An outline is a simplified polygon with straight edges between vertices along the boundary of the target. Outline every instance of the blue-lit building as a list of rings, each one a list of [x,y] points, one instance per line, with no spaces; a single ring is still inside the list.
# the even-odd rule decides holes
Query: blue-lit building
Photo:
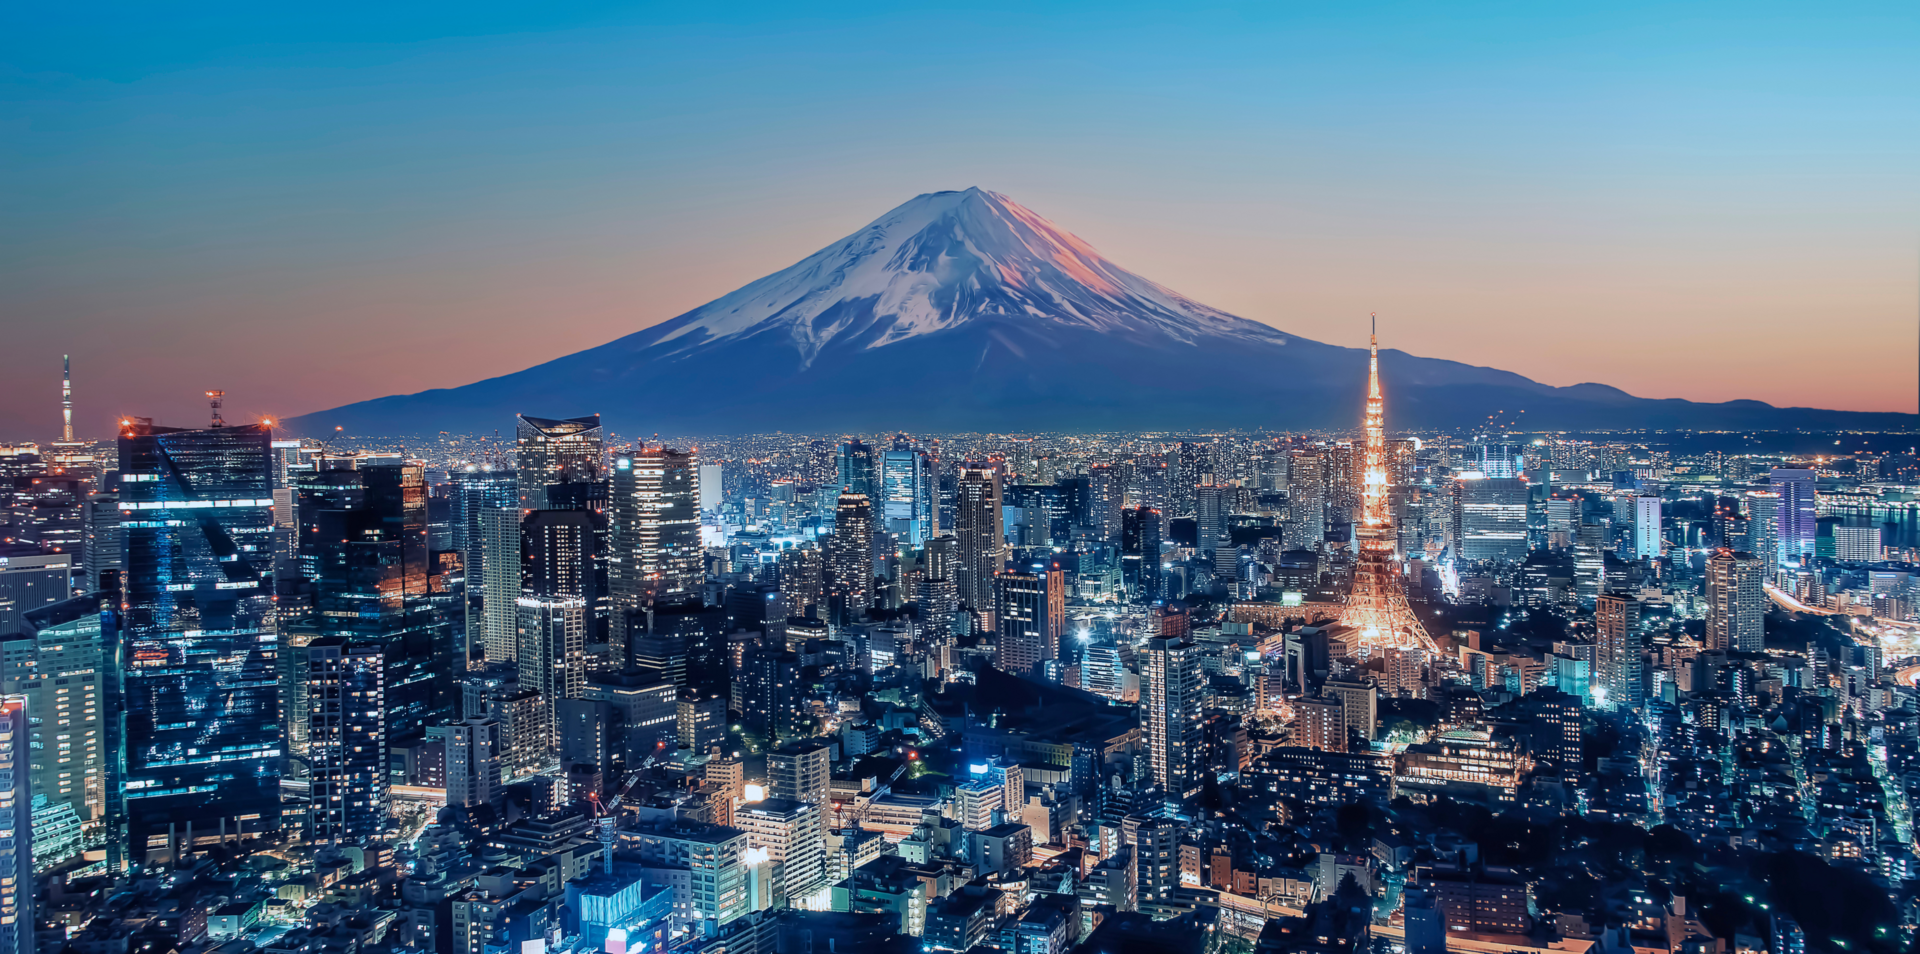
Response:
[[[125,778],[130,863],[154,864],[220,843],[250,839],[279,829],[281,748],[273,593],[274,507],[269,428],[263,425],[187,429],[156,427],[146,418],[124,422],[118,442],[124,541],[124,686],[126,733]]]
[[[642,869],[623,866],[610,873],[600,870],[597,863],[595,874],[568,882],[566,886],[567,934],[579,936],[585,949],[613,952],[623,950],[629,954],[661,950],[667,945],[670,921],[674,912],[673,889],[664,884],[649,883]]]
[[[876,496],[875,461],[874,448],[867,443],[855,440],[840,444],[836,454],[836,474],[839,491],[865,495],[870,499]]]
[[[926,455],[916,450],[896,449],[885,452],[881,466],[881,498],[885,530],[901,545],[920,547],[933,532],[935,490]]]
[[[427,491],[423,464],[394,456],[320,457],[309,471],[292,475],[299,518],[298,559],[302,570],[313,582],[313,613],[288,623],[309,639],[332,637],[379,643],[386,668],[384,680],[388,738],[404,739],[421,735],[426,727],[456,717],[453,669],[457,648],[450,604],[434,597],[434,577],[443,570],[428,546]]]

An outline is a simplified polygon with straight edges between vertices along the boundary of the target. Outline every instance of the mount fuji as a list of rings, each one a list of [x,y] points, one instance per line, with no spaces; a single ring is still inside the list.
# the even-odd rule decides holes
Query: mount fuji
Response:
[[[553,418],[600,412],[615,431],[678,433],[884,431],[1078,431],[1111,429],[1350,428],[1358,424],[1365,379],[1366,350],[1317,343],[1201,304],[1111,263],[1083,241],[1001,194],[974,188],[920,195],[802,261],[675,318],[594,348],[462,387],[380,398],[288,420],[295,432],[379,434],[493,430],[520,412]],[[1513,373],[1383,350],[1382,373],[1392,428],[1454,428],[1525,409],[1528,427],[1786,428],[1911,426],[1914,415],[1783,409],[1750,400],[1713,404],[1638,398],[1601,384],[1550,387]]]

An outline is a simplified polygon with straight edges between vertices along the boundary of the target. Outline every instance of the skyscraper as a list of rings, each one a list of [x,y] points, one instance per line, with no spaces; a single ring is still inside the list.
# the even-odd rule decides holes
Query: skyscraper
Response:
[[[1195,442],[1182,441],[1178,446],[1172,464],[1174,469],[1171,505],[1174,517],[1194,516],[1196,506],[1195,489],[1199,484],[1210,482],[1214,469],[1212,448]]]
[[[377,837],[389,826],[385,665],[381,645],[378,641],[352,641],[340,636],[323,636],[306,646],[309,711],[308,760],[311,771],[311,797],[308,809],[308,837],[316,843],[349,843]]]
[[[1434,649],[1423,625],[1409,607],[1395,554],[1397,535],[1389,505],[1389,474],[1387,466],[1383,398],[1379,378],[1377,338],[1370,338],[1371,354],[1367,400],[1365,405],[1362,507],[1355,533],[1358,549],[1348,603],[1340,618],[1341,625],[1357,632],[1364,649],[1407,648]]]
[[[1764,621],[1766,598],[1763,588],[1765,569],[1763,562],[1749,553],[1722,548],[1708,558],[1705,591],[1708,608],[1706,644],[1709,649],[1760,652],[1764,647]]]
[[[1008,672],[1041,676],[1046,663],[1059,659],[1061,638],[1065,628],[1064,576],[1058,562],[1046,565],[1035,565],[1027,571],[1004,571],[995,577],[995,616],[998,627],[994,658],[996,667]]]
[[[1778,493],[1767,491],[1755,491],[1747,494],[1746,499],[1748,512],[1746,550],[1762,560],[1769,566],[1777,565],[1781,560],[1779,542],[1778,515],[1781,499]]]
[[[117,662],[109,647],[114,635],[103,623],[101,596],[83,596],[27,612],[23,635],[0,643],[0,694],[27,699],[30,723],[32,794],[46,797],[49,804],[69,804],[81,824],[92,830],[106,825],[110,798],[119,799],[119,778],[108,774],[118,760],[119,720],[106,718],[105,680],[109,664]],[[43,861],[59,861],[40,852]]]
[[[518,520],[519,502],[517,480],[513,471],[475,464],[453,469],[450,473],[449,518],[453,549],[460,551],[466,579],[465,596],[467,645],[459,647],[464,662],[471,664],[477,647],[484,653],[488,635],[488,627],[484,598],[486,587],[485,559],[487,534],[482,515],[489,511],[510,511]],[[517,574],[517,537],[514,543],[514,559],[508,561]]]
[[[1288,519],[1284,529],[1282,543],[1288,549],[1314,549],[1324,540],[1326,529],[1326,496],[1321,455],[1313,447],[1291,451],[1289,459]]]
[[[521,525],[521,594],[516,602],[518,662],[521,686],[539,692],[547,720],[550,749],[558,741],[557,701],[578,698],[585,684],[587,665],[586,648],[592,625],[592,605],[596,592],[595,569],[598,515],[585,510],[537,510],[527,514]]]
[[[1632,498],[1633,530],[1633,553],[1636,559],[1650,560],[1657,559],[1662,555],[1662,544],[1661,525],[1663,500],[1658,497],[1641,496]]]
[[[1596,636],[1595,657],[1596,679],[1595,696],[1603,708],[1630,710],[1637,708],[1645,702],[1642,666],[1644,636],[1640,629],[1640,603],[1623,592],[1597,596],[1595,611]]]
[[[479,633],[469,635],[470,643],[477,640],[482,646],[487,663],[511,663],[518,659],[517,602],[521,594],[522,557],[520,536],[522,511],[514,507],[482,510],[479,514],[483,562],[477,575],[469,569],[469,579],[478,578],[482,592],[482,626]]]
[[[396,739],[417,736],[426,726],[452,717],[455,712],[453,623],[445,606],[433,600],[429,580],[435,572],[428,544],[427,493],[423,463],[388,455],[318,457],[312,469],[295,475],[299,563],[313,582],[313,612],[287,624],[308,639],[325,636],[380,642],[385,666],[387,729]]]
[[[1087,532],[1100,541],[1113,541],[1121,531],[1121,512],[1125,504],[1126,490],[1120,469],[1110,463],[1095,463],[1089,467],[1085,507],[1085,523]]]
[[[125,537],[126,779],[130,860],[140,863],[183,856],[201,845],[256,837],[280,825],[281,738],[272,618],[272,540],[274,531],[270,431],[262,424],[189,430],[159,427],[144,419],[128,419],[120,428],[119,463]],[[208,751],[220,753],[220,760],[193,758]]]
[[[37,926],[34,900],[36,892],[33,865],[32,813],[29,764],[31,751],[28,701],[20,695],[0,696],[0,888],[0,954],[32,954]]]
[[[875,457],[873,446],[857,440],[851,440],[838,446],[835,460],[838,487],[840,491],[859,494],[872,499],[876,496]]]
[[[1151,780],[1172,798],[1184,798],[1198,793],[1201,783],[1199,749],[1202,681],[1197,648],[1185,638],[1154,636],[1147,641],[1142,660],[1142,718],[1145,723]]]
[[[919,547],[936,531],[933,481],[926,455],[920,451],[908,449],[896,449],[885,452],[882,462],[882,495],[884,511],[884,529],[902,546]]]
[[[578,418],[557,420],[518,415],[516,421],[516,470],[521,510],[549,509],[548,488],[557,484],[600,479],[605,457],[600,418],[598,414]]]
[[[874,523],[871,502],[865,495],[844,490],[838,497],[833,532],[827,543],[826,565],[831,581],[831,593],[849,619],[865,615],[872,605],[874,572],[873,553]]]
[[[1775,525],[1781,561],[1805,562],[1815,554],[1817,527],[1817,499],[1815,477],[1813,470],[1794,468],[1774,468],[1770,474],[1769,489],[1778,496]]]
[[[1233,502],[1238,488],[1216,483],[1207,483],[1195,486],[1195,530],[1199,548],[1203,550],[1214,549],[1217,540],[1227,534]]]
[[[1121,543],[1122,583],[1133,602],[1150,603],[1161,598],[1161,534],[1160,511],[1146,507],[1128,508],[1122,514]]]
[[[1469,473],[1454,481],[1454,513],[1459,558],[1468,562],[1483,561],[1521,562],[1527,556],[1527,513],[1529,490],[1524,478],[1492,478]]]
[[[429,729],[429,737],[441,739],[444,746],[446,801],[449,806],[474,807],[493,802],[502,785],[501,770],[502,732],[499,722],[486,718],[469,718]]]
[[[578,698],[585,685],[587,665],[586,652],[588,601],[575,596],[554,594],[536,595],[528,594],[517,599],[518,666],[521,688],[538,693],[539,714],[537,744],[550,758],[558,741],[557,701],[562,699]]]
[[[692,453],[654,445],[615,461],[611,476],[608,579],[615,629],[631,634],[634,615],[648,605],[685,602],[699,598],[702,581],[698,464]]]
[[[1002,489],[998,473],[988,468],[963,467],[956,486],[955,525],[958,548],[958,559],[954,577],[961,600],[966,607],[991,618],[993,603],[993,577],[1005,566],[1004,533],[1002,521]]]
[[[583,510],[542,510],[528,513],[521,524],[521,595],[562,596],[590,601],[596,592],[595,565],[598,558],[598,514]]]

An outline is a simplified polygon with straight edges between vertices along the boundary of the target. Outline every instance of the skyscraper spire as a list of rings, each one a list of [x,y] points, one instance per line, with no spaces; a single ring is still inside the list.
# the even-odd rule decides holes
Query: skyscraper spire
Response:
[[[63,383],[62,394],[63,416],[63,433],[62,442],[70,444],[74,442],[74,435],[72,417],[72,393],[69,355],[63,355]]]
[[[1377,315],[1370,338],[1369,382],[1363,422],[1364,439],[1362,519],[1354,532],[1358,550],[1350,596],[1340,623],[1359,631],[1361,650],[1432,648],[1432,642],[1407,602],[1395,557],[1396,541],[1388,495],[1389,478],[1384,430],[1384,401],[1380,384],[1377,339]]]

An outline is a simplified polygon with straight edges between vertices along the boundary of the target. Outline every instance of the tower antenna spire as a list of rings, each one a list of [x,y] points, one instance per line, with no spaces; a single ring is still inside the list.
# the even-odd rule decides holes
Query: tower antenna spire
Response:
[[[224,427],[225,423],[221,414],[224,394],[223,390],[212,389],[204,392],[210,403],[211,413],[211,427],[216,428]]]
[[[70,444],[74,442],[74,436],[72,416],[72,395],[70,365],[70,355],[63,355],[63,384],[62,388],[63,442]]]

